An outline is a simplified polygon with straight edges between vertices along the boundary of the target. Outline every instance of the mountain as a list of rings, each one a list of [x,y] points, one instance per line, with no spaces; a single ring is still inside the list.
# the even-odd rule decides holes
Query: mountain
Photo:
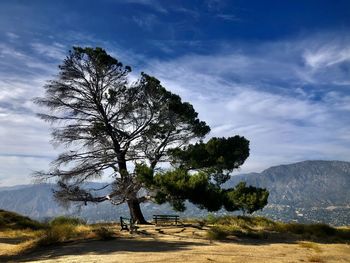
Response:
[[[118,221],[120,216],[129,217],[128,207],[125,204],[117,206],[115,206],[108,202],[93,204],[72,206],[67,209],[60,206],[54,199],[52,194],[55,187],[55,185],[49,184],[35,184],[18,187],[16,186],[0,189],[0,209],[16,212],[38,220],[46,220],[61,215],[78,216],[85,219],[89,222],[110,221]],[[169,205],[156,205],[152,203],[146,203],[141,205],[145,218],[151,219],[153,214],[174,214],[174,212]],[[192,218],[199,214],[205,216],[206,212],[193,206],[184,213],[176,213],[183,217],[190,217]],[[102,183],[89,183],[84,187],[96,189],[101,188],[106,184]],[[107,190],[105,189],[99,192],[102,195],[107,195]]]
[[[272,167],[260,173],[252,173],[233,176],[223,187],[232,187],[242,180],[251,185],[267,188],[270,192],[269,203],[264,209],[256,214],[267,216],[277,220],[305,222],[322,222],[337,225],[350,225],[350,162],[332,161],[306,161],[297,163]],[[83,217],[91,222],[118,220],[119,216],[128,216],[128,210],[126,205],[114,206],[109,203],[93,204],[77,207],[72,207],[67,210],[59,206],[52,197],[52,190],[55,185],[45,184],[0,188],[0,209],[14,211],[38,219],[50,218],[55,216],[64,214]],[[153,214],[174,214],[169,205],[157,205],[150,203],[142,204],[142,209],[146,218],[151,219]],[[207,215],[207,211],[199,209],[193,205],[187,203],[187,210],[183,213],[177,213],[183,218],[203,217]],[[90,183],[85,187],[100,188],[104,183]],[[214,214],[229,214],[225,211],[220,211]]]
[[[225,183],[224,187],[231,187],[241,181],[245,181],[251,185],[267,188],[270,194],[268,202],[270,204],[264,209],[262,214],[281,220],[292,220],[304,222],[324,222],[338,225],[343,224],[350,224],[350,162],[334,161],[306,161],[287,165],[281,165],[267,169],[260,173],[253,173],[235,176]]]
[[[304,207],[325,206],[341,206],[350,204],[350,162],[332,161],[305,161],[293,164],[272,167],[260,173],[254,173],[236,176],[231,178],[225,185],[227,187],[234,185],[243,180],[252,185],[266,188],[270,191],[269,202],[274,204],[289,205]]]

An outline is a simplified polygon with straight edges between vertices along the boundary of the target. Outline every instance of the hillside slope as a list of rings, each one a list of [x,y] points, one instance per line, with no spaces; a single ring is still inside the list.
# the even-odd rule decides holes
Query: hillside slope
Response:
[[[269,203],[284,205],[290,205],[298,207],[317,207],[340,206],[345,206],[350,204],[350,162],[332,161],[306,161],[287,165],[281,165],[269,168],[260,173],[254,173],[236,176],[229,180],[224,186],[229,187],[243,180],[252,185],[267,188],[270,192]]]
[[[337,161],[307,161],[293,164],[272,167],[260,173],[245,174],[232,177],[224,186],[231,187],[235,185],[240,181],[245,181],[249,184],[266,188],[270,191],[269,204],[260,214],[279,220],[305,222],[322,222],[337,225],[350,225],[350,163]],[[80,216],[92,222],[118,220],[119,216],[128,216],[128,210],[126,205],[114,206],[109,203],[93,204],[87,206],[77,207],[66,210],[58,205],[52,197],[52,191],[53,185],[45,184],[8,188],[0,189],[0,208],[20,213],[36,219],[40,219],[65,214]],[[152,218],[152,214],[174,214],[169,205],[160,206],[150,203],[142,204],[142,209],[146,218]],[[198,217],[205,216],[209,213],[188,203],[188,209],[183,213],[179,213],[181,217]],[[98,189],[103,185],[95,182],[88,185]],[[221,211],[217,214],[227,214],[227,211]]]

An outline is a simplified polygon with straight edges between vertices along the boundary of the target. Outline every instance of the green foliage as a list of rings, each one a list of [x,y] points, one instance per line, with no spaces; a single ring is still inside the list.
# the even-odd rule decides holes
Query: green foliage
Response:
[[[257,188],[251,186],[247,187],[245,183],[238,184],[235,188],[226,190],[221,188],[210,179],[210,175],[204,171],[200,171],[195,173],[190,173],[186,170],[180,168],[157,174],[154,177],[153,187],[158,190],[155,200],[160,204],[168,202],[172,205],[175,210],[180,211],[184,211],[185,208],[184,203],[186,199],[200,208],[210,211],[217,211],[223,207],[228,211],[243,210],[241,211],[251,213],[263,208],[267,204],[268,192],[266,189]]]
[[[205,222],[208,224],[212,224],[216,223],[217,217],[211,213],[209,213],[205,219]]]
[[[0,229],[24,229],[28,228],[33,230],[37,230],[46,228],[46,225],[31,219],[28,217],[23,216],[18,214],[17,213],[3,210],[0,209]]]
[[[176,169],[155,175],[155,185],[158,190],[157,201],[160,203],[167,201],[172,205],[175,210],[181,211],[185,210],[184,201],[187,200],[201,208],[205,208],[209,211],[216,211],[220,209],[222,205],[222,190],[216,185],[209,181],[209,177],[206,173],[200,172],[190,175],[187,170],[180,169]]]
[[[218,211],[223,205],[229,211],[234,211],[240,209],[251,213],[264,207],[267,201],[266,190],[257,188],[247,187],[225,190],[221,189],[220,185],[227,181],[230,177],[229,173],[243,164],[246,159],[249,155],[249,141],[240,136],[225,138],[212,138],[207,143],[201,142],[186,147],[182,149],[179,148],[171,149],[168,152],[171,157],[171,161],[174,166],[179,168],[172,172],[176,174],[180,170],[181,184],[180,195],[174,191],[174,187],[178,182],[178,176],[169,177],[165,176],[163,181],[158,182],[158,187],[162,189],[164,193],[162,197],[178,195],[177,201],[181,198],[182,202],[186,199],[195,204],[200,208],[204,208],[210,211]],[[244,196],[239,195],[244,194]]]
[[[212,175],[213,179],[220,185],[229,179],[228,173],[242,165],[249,155],[249,141],[243,137],[236,135],[237,136],[226,138],[212,138],[207,143],[201,142],[188,146],[183,149],[178,148],[169,150],[169,153],[172,158],[172,163],[182,168],[186,169],[205,170]]]
[[[136,175],[136,177],[139,182],[144,184],[144,186],[148,188],[152,186],[154,182],[153,179],[153,170],[143,163],[142,164],[138,163],[135,165],[135,169],[134,172]]]
[[[230,189],[226,191],[225,199],[224,204],[225,209],[229,211],[240,210],[244,212],[252,213],[263,208],[267,203],[269,193],[266,189],[253,187],[252,185],[247,187],[245,182],[239,182],[234,189]]]

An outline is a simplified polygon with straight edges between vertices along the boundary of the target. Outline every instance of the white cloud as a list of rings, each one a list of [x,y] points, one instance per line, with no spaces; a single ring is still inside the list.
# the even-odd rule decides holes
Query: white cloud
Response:
[[[31,45],[32,47],[37,53],[42,55],[48,57],[58,60],[61,60],[66,56],[67,52],[67,48],[66,46],[56,42],[50,45],[39,43],[32,43]]]
[[[212,128],[211,136],[229,136],[240,133],[251,141],[251,155],[239,172],[260,171],[270,166],[309,159],[333,159],[346,160],[350,154],[350,96],[349,53],[350,39],[338,38],[325,34],[252,46],[246,43],[236,43],[207,55],[192,54],[165,61],[151,59],[129,51],[123,52],[110,42],[87,40],[88,45],[102,44],[111,54],[137,68],[143,65],[142,70],[159,78],[165,86],[193,104],[201,119],[205,120]],[[50,137],[48,125],[37,118],[34,113],[40,110],[30,101],[34,97],[42,94],[45,80],[51,79],[66,52],[65,45],[55,42],[48,44],[38,42],[29,44],[34,53],[20,49],[5,43],[0,43],[0,185],[29,182],[31,170],[45,169],[59,150],[54,150],[49,143]],[[133,73],[132,78],[136,78],[137,73]]]
[[[157,22],[157,18],[155,15],[151,14],[145,14],[137,16],[132,16],[132,20],[140,27],[143,29],[150,31],[152,31],[153,30],[155,25]]]
[[[158,12],[166,14],[167,13],[168,13],[167,9],[163,7],[160,1],[154,0],[122,0],[122,2],[127,3],[142,5],[149,7]]]
[[[349,73],[350,64],[347,55],[350,40],[331,37],[327,34],[298,39],[269,43],[253,46],[243,43],[233,46],[215,54],[205,55],[189,55],[169,61],[151,61],[148,71],[159,78],[166,87],[179,94],[187,101],[191,102],[200,115],[212,128],[211,136],[229,136],[240,133],[251,141],[251,154],[248,160],[242,167],[241,172],[247,172],[260,170],[283,163],[289,163],[309,159],[330,159],[349,160],[350,152],[349,132],[350,128]],[[310,63],[305,63],[305,54],[311,54],[311,50],[327,50],[333,50],[323,60],[315,61],[311,69]]]
[[[44,170],[48,168],[48,160],[44,158],[27,157],[19,156],[0,156],[0,163],[1,167],[0,172],[0,187],[4,186],[8,186],[22,184],[28,184],[33,182],[33,178],[29,175],[35,171],[39,168]]]
[[[227,21],[240,21],[240,17],[239,19],[236,15],[232,14],[217,14],[216,17],[220,18]]]
[[[325,45],[318,49],[314,50],[308,49],[310,50],[305,51],[304,55],[303,56],[307,65],[309,65],[311,68],[316,70],[323,67],[327,67],[331,66],[335,64],[341,63],[346,61],[350,61],[350,47],[340,47],[336,45]]]
[[[20,36],[12,32],[7,32],[6,35],[10,41],[14,41],[20,38]]]

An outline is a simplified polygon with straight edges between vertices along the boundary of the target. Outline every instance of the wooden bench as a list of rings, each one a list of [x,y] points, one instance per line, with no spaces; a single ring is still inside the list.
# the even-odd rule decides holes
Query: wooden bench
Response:
[[[124,230],[128,231],[133,232],[137,230],[138,228],[135,224],[132,219],[126,218],[124,217],[120,217],[121,232],[122,231]]]
[[[179,216],[177,215],[153,215],[153,221],[154,221],[156,225],[161,224],[165,224],[170,222],[174,222],[177,226],[177,224],[179,220]]]

